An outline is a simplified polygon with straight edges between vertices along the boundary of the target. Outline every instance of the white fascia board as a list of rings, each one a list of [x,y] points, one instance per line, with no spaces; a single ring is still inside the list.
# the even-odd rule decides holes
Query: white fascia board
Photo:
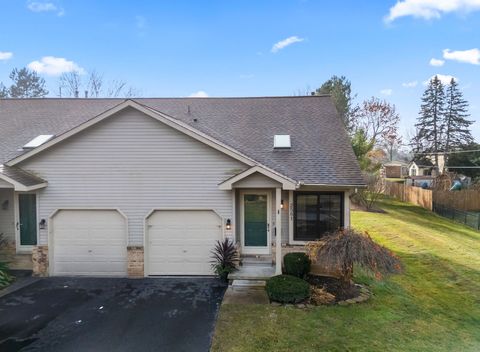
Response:
[[[234,183],[235,183],[257,172],[278,182],[282,184],[282,189],[287,190],[296,190],[297,188],[296,182],[283,176],[266,169],[258,165],[256,165],[226,180],[219,185],[219,190],[231,190]]]

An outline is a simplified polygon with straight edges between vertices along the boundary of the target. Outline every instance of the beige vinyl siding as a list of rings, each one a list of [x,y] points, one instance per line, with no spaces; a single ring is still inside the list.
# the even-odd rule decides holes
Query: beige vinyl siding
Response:
[[[282,191],[282,198],[284,202],[284,207],[281,212],[282,239],[282,244],[287,244],[289,241],[288,230],[288,191]],[[271,214],[273,227],[277,226],[275,225],[276,216],[276,194],[275,189],[271,190],[272,194],[272,199]],[[272,232],[272,244],[276,242]]]
[[[1,179],[0,180],[0,188],[9,188],[13,189],[14,187],[13,185]]]
[[[1,189],[0,191],[0,233],[3,233],[6,239],[11,243],[15,243],[15,227],[14,204],[14,189]],[[8,208],[5,210],[1,207],[5,201],[8,201]]]
[[[153,208],[212,208],[225,218],[233,218],[231,192],[218,190],[218,184],[248,166],[155,120],[134,109],[127,109],[20,164],[25,170],[29,170],[48,181],[48,188],[39,191],[39,219],[47,218],[57,209],[76,207],[81,208],[118,208],[128,216],[129,245],[143,245],[144,218]],[[40,230],[40,244],[47,244],[47,230]]]
[[[262,188],[281,187],[282,184],[268,177],[257,172],[231,185],[236,188]]]

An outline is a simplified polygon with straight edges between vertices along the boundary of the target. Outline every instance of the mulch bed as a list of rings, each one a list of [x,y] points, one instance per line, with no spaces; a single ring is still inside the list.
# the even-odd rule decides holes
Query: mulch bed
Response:
[[[344,287],[341,281],[335,278],[329,277],[312,275],[308,275],[306,279],[307,282],[319,288],[322,288],[329,293],[335,296],[335,302],[344,301],[356,297],[360,295],[360,288],[352,283],[349,287]]]

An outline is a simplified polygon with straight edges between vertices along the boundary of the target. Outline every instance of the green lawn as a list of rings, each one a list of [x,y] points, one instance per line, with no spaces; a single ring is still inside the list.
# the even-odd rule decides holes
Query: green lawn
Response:
[[[437,216],[419,207],[389,200],[383,200],[380,205],[387,213],[369,213],[357,211],[352,213],[352,223],[355,228],[368,231],[375,240],[393,250],[400,256],[406,271],[401,275],[392,276],[383,281],[377,282],[357,274],[357,281],[369,283],[374,295],[367,303],[351,306],[316,307],[308,311],[283,307],[226,305],[222,307],[217,324],[212,350],[217,351],[480,351],[480,233]]]

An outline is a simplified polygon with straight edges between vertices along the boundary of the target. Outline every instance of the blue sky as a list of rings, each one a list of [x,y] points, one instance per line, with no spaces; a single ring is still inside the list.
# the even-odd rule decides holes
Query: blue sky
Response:
[[[58,93],[58,73],[74,69],[87,71],[94,69],[104,74],[106,80],[119,79],[126,81],[144,96],[188,96],[196,93],[211,96],[261,96],[286,95],[313,90],[333,74],[348,76],[359,101],[372,96],[382,97],[395,104],[402,117],[402,133],[412,131],[418,112],[425,81],[435,74],[450,75],[457,78],[470,104],[470,113],[476,122],[472,129],[478,142],[480,135],[480,1],[475,0],[453,0],[434,4],[427,0],[375,1],[252,0],[192,1],[39,1],[0,0],[0,80],[8,84],[8,75],[13,67],[33,66],[47,81],[52,97]]]

